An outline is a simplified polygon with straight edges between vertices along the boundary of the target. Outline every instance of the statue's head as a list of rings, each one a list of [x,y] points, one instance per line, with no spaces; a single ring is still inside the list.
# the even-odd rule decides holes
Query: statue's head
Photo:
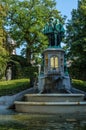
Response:
[[[58,24],[60,23],[59,19],[55,19],[55,23]]]
[[[54,22],[54,17],[50,17],[49,20],[50,22]]]

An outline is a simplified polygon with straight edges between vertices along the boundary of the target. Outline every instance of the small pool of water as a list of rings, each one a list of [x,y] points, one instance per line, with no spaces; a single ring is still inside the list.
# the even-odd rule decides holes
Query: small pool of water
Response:
[[[64,114],[50,115],[34,114],[18,113],[14,111],[10,110],[5,110],[3,109],[2,113],[0,109],[0,130],[86,130],[86,117],[85,113],[84,115],[76,114]]]

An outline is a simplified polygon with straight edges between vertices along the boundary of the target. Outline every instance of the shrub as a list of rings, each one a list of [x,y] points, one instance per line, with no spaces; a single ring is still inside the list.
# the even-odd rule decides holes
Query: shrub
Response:
[[[34,67],[30,66],[31,67],[24,67],[22,71],[23,71],[23,75],[22,73],[23,77],[28,78],[36,77],[38,75],[37,70],[38,72],[38,67]]]
[[[12,79],[17,79],[26,78],[30,78],[35,76],[36,73],[37,75],[38,71],[38,67],[36,66],[28,65],[26,61],[26,58],[22,57],[23,56],[12,55],[11,58],[8,63],[8,67],[10,65],[12,69]]]
[[[0,96],[7,95],[12,95],[24,90],[29,88],[31,86],[29,84],[30,80],[28,79],[17,79],[19,80],[16,80],[4,81],[5,82],[1,81],[0,84]]]
[[[74,87],[81,90],[86,91],[86,81],[79,80],[73,79],[72,82],[73,87]]]

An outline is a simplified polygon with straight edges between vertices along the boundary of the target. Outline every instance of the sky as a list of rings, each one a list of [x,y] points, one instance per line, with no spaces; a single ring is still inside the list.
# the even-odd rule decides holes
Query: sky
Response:
[[[66,15],[67,17],[67,19],[71,19],[71,13],[72,9],[77,9],[78,0],[56,0],[57,6],[56,5],[57,10],[61,12],[62,16]],[[20,55],[20,50],[22,49],[16,49],[17,56],[18,55]]]
[[[56,0],[57,6],[57,10],[59,10],[63,16],[66,15],[68,20],[69,19],[71,18],[71,13],[72,9],[77,9],[78,1],[79,0]]]

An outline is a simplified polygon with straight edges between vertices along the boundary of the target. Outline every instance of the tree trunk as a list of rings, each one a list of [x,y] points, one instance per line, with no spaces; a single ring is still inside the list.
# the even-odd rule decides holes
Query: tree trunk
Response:
[[[31,52],[30,48],[27,48],[26,51],[26,56],[27,62],[30,66],[31,64]]]

